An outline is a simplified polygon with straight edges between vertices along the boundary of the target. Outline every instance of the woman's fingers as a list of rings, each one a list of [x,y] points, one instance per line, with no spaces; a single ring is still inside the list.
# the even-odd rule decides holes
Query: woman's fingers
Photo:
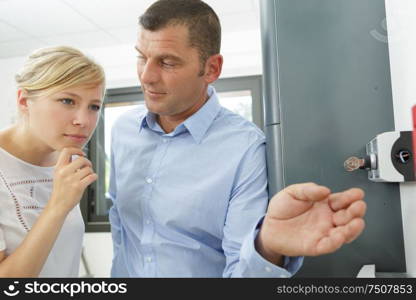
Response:
[[[80,181],[86,177],[87,176],[94,173],[93,169],[90,167],[83,167],[85,168],[77,169],[79,170],[75,172],[75,178]]]
[[[92,164],[87,158],[83,157],[78,157],[68,165],[65,167],[65,171],[69,173],[74,173],[79,171],[79,170],[87,167],[92,168]]]
[[[72,147],[68,147],[70,148],[64,148],[61,152],[58,158],[58,160],[56,166],[57,168],[61,168],[71,163],[72,157],[74,155],[78,155],[84,158],[85,154],[81,149]]]
[[[84,189],[90,185],[92,183],[98,179],[98,175],[96,173],[92,173],[85,177],[80,181],[82,185],[84,188]]]

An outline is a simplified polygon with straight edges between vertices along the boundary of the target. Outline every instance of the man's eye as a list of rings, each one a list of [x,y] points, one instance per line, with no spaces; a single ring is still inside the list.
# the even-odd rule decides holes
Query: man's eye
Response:
[[[69,105],[73,105],[74,103],[75,102],[71,99],[65,98],[64,99],[60,99],[60,103],[61,102],[64,104]]]
[[[140,56],[137,56],[137,58],[140,63],[145,63],[146,61],[146,59],[142,56],[138,55]]]
[[[162,65],[168,67],[173,67],[176,65],[174,63],[162,61]]]

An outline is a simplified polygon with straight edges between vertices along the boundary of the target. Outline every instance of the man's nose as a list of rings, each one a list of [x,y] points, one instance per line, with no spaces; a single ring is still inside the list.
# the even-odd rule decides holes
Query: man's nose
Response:
[[[138,66],[138,72],[140,81],[144,84],[151,84],[157,82],[159,79],[159,72],[157,66],[153,63],[147,62],[146,64]]]

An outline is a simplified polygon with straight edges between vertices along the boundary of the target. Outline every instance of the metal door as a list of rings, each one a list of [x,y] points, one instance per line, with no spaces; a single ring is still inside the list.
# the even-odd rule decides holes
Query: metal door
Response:
[[[364,264],[376,264],[376,272],[405,272],[405,263],[399,185],[395,183],[372,183],[367,178],[367,172],[347,173],[342,166],[345,159],[352,155],[359,156],[365,154],[365,145],[380,132],[394,131],[394,124],[388,46],[385,40],[378,38],[376,33],[382,30],[382,25],[385,20],[385,0],[261,0],[261,6],[264,82],[265,127],[268,141],[267,148],[268,153],[269,191],[272,195],[285,186],[295,183],[312,181],[329,187],[334,192],[353,187],[359,187],[365,190],[368,207],[365,231],[357,240],[333,254],[314,258],[306,258],[303,267],[297,275],[301,277],[355,277]]]

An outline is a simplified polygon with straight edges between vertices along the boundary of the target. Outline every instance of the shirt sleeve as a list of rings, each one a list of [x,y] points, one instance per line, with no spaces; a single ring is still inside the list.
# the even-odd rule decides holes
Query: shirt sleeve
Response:
[[[255,240],[260,229],[254,228],[246,238],[243,243],[240,253],[241,266],[239,271],[242,277],[262,277],[283,278],[287,278],[292,276],[299,270],[303,263],[303,257],[284,257],[284,262],[283,267],[276,266],[262,257],[255,249]],[[263,218],[262,217],[258,224],[262,224]]]
[[[281,268],[267,261],[255,250],[254,243],[257,232],[257,225],[261,223],[267,209],[268,202],[267,181],[267,175],[265,151],[265,145],[264,140],[251,145],[248,149],[240,163],[228,208],[226,220],[223,231],[224,235],[222,244],[226,259],[226,266],[223,273],[223,277],[290,277],[300,268],[303,258],[285,258],[284,268]]]

